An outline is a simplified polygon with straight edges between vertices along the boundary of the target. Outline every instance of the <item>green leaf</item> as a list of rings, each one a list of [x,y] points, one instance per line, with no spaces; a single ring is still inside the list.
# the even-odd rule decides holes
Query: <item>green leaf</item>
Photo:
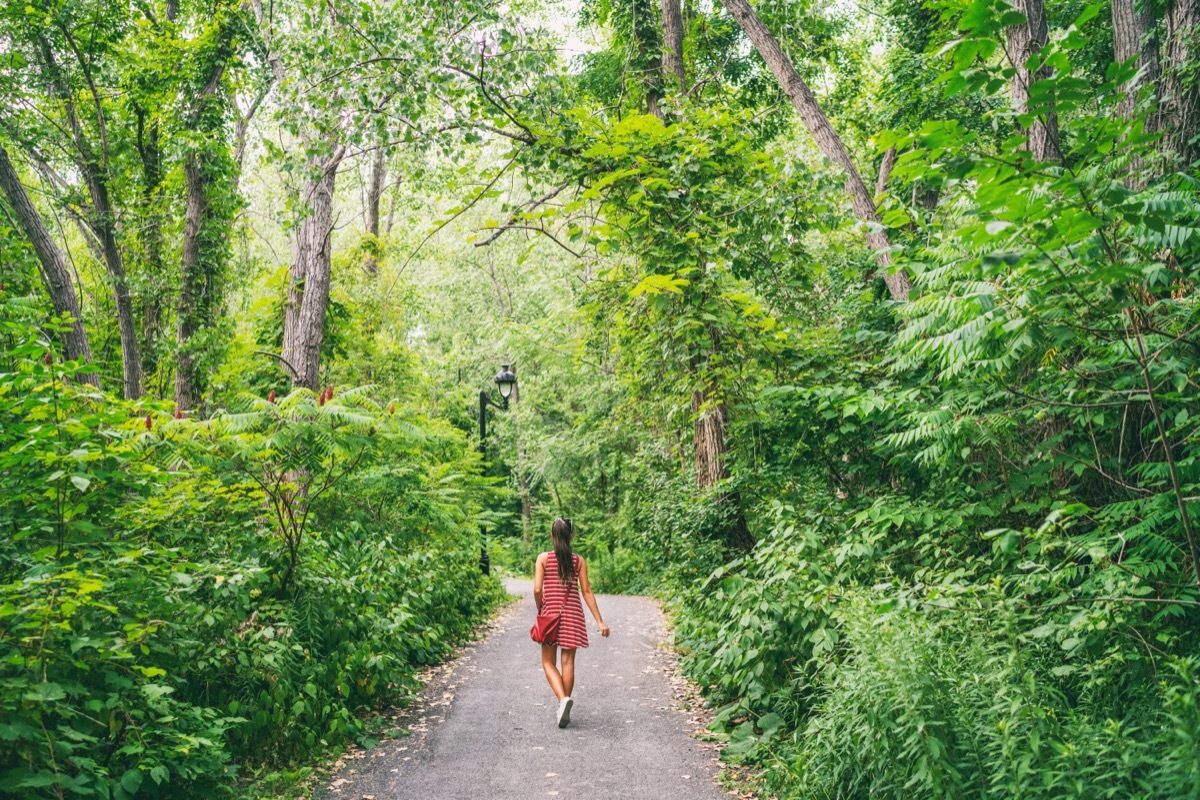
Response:
[[[143,776],[140,770],[136,769],[130,769],[123,774],[120,780],[120,786],[130,795],[136,795],[143,781]]]

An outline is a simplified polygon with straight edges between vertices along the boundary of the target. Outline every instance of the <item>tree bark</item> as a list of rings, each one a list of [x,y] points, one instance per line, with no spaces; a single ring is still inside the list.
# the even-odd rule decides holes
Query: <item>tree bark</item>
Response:
[[[174,400],[178,410],[187,411],[194,408],[202,391],[202,381],[196,373],[196,353],[192,338],[197,332],[201,319],[201,295],[205,289],[201,260],[201,239],[205,218],[206,192],[204,175],[196,154],[191,152],[185,159],[184,168],[186,199],[178,301],[176,335],[177,353]]]
[[[43,282],[51,300],[56,315],[70,314],[72,320],[71,327],[62,333],[64,352],[69,360],[87,363],[92,362],[92,354],[79,303],[63,254],[54,241],[29,196],[5,149],[0,145],[0,188],[17,221],[36,252]],[[100,387],[99,377],[94,373],[80,373],[77,377],[79,381]]]
[[[896,146],[892,145],[885,153],[881,162],[880,169],[878,174],[875,192],[875,197],[877,198],[883,195],[895,163],[897,156]]]
[[[692,409],[694,417],[694,466],[698,491],[704,492],[711,491],[729,476],[727,461],[726,419],[727,411],[724,402],[715,397],[716,393],[712,387],[692,391]]]
[[[386,151],[383,145],[379,145],[374,152],[372,162],[367,193],[365,215],[366,229],[373,239],[370,243],[371,249],[364,260],[364,268],[369,276],[378,275],[378,258],[376,249],[379,245],[380,227],[380,206],[386,174]]]
[[[1200,142],[1195,141],[1200,134],[1200,80],[1195,77],[1192,62],[1200,45],[1200,0],[1172,0],[1167,11],[1167,29],[1163,52],[1165,76],[1160,107],[1162,128],[1167,134],[1163,143],[1165,148],[1179,155],[1185,164],[1190,165],[1200,158]]]
[[[143,374],[153,374],[157,369],[158,342],[161,337],[163,304],[167,289],[165,281],[166,272],[163,256],[162,220],[158,207],[158,195],[162,182],[162,159],[158,121],[154,119],[147,120],[145,114],[137,108],[137,148],[142,165],[143,178],[142,183],[141,212],[143,216],[142,229],[142,240],[146,270],[149,278],[142,302],[142,336],[143,340],[142,365]]]
[[[660,120],[665,122],[665,114],[661,106],[663,58],[660,26],[654,18],[653,5],[647,0],[631,0],[632,32],[636,46],[639,77],[645,91],[646,113],[651,114]]]
[[[210,59],[197,84],[202,87],[196,95],[185,118],[185,126],[196,139],[184,157],[185,194],[185,220],[181,252],[179,297],[177,303],[175,401],[178,411],[191,411],[203,397],[207,384],[206,370],[197,357],[199,348],[193,338],[205,327],[212,324],[219,312],[220,282],[228,255],[219,231],[211,228],[222,221],[216,216],[227,206],[214,198],[213,192],[237,193],[239,162],[228,161],[225,116],[215,104],[221,99],[221,83],[229,60],[234,58],[234,20],[227,20],[206,55]],[[245,127],[235,128],[235,158],[244,156]],[[222,184],[222,167],[234,174],[231,184]]]
[[[1048,30],[1043,0],[1010,0],[1015,9],[1026,17],[1026,22],[1007,28],[1006,51],[1015,72],[1010,82],[1010,89],[1013,108],[1020,114],[1027,114],[1032,84],[1050,77],[1052,70],[1047,64],[1042,64],[1032,73],[1027,66],[1030,59],[1038,56],[1048,43]],[[1044,117],[1034,117],[1026,133],[1025,147],[1037,161],[1055,161],[1061,159],[1057,118],[1052,102]]]
[[[139,344],[132,301],[115,230],[115,216],[109,197],[106,177],[90,171],[86,177],[94,217],[90,226],[97,233],[106,265],[112,281],[122,353],[124,398],[132,400],[142,396],[142,376]]]
[[[1126,62],[1136,57],[1139,74],[1123,87],[1125,94],[1118,106],[1118,113],[1127,118],[1132,117],[1136,109],[1138,89],[1145,84],[1156,88],[1160,78],[1159,45],[1156,34],[1157,22],[1151,0],[1112,0],[1111,7],[1115,61]],[[1157,114],[1152,114],[1146,121],[1146,132],[1157,130]]]
[[[680,0],[661,0],[664,51],[663,59],[664,73],[674,76],[681,95],[687,95],[689,90],[683,54],[684,28]]]
[[[892,298],[897,301],[907,301],[911,285],[907,275],[902,271],[892,272],[887,269],[891,264],[890,243],[886,232],[878,227],[878,218],[873,198],[840,138],[827,119],[812,93],[776,40],[763,24],[747,0],[721,0],[722,4],[733,17],[758,51],[790,100],[821,151],[826,157],[840,165],[846,173],[846,190],[850,196],[852,209],[856,217],[867,224],[866,243],[876,252],[879,265],[884,268],[884,278]]]
[[[331,236],[333,228],[333,198],[337,171],[345,151],[345,146],[336,145],[332,154],[309,160],[309,176],[303,184],[302,195],[307,212],[297,228],[293,244],[294,257],[290,274],[281,360],[294,388],[303,386],[317,392],[320,382],[320,355],[331,281]]]
[[[721,490],[721,484],[730,477],[728,458],[729,446],[727,426],[728,410],[720,385],[704,377],[704,361],[697,355],[691,362],[691,374],[702,386],[692,391],[693,431],[693,464],[698,492],[706,494]],[[725,491],[714,499],[725,511],[727,516],[722,527],[725,540],[731,551],[747,551],[753,547],[754,541],[747,524],[738,492]],[[720,351],[721,343],[719,336],[710,328],[711,355]]]

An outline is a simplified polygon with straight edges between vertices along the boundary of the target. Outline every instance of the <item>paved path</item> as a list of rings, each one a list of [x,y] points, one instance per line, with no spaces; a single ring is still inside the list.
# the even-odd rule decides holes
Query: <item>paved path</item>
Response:
[[[347,764],[324,797],[385,800],[531,800],[548,796],[584,800],[716,800],[726,797],[714,783],[716,753],[688,735],[695,728],[686,713],[673,708],[668,660],[658,647],[663,635],[661,613],[653,601],[641,597],[599,596],[598,605],[614,632],[608,640],[599,636],[589,615],[590,648],[578,652],[574,709],[568,729],[556,728],[556,703],[540,669],[539,649],[527,636],[534,615],[529,581],[508,581],[509,591],[524,598],[505,614],[483,642],[473,647],[431,682],[409,725],[414,735],[390,742]]]

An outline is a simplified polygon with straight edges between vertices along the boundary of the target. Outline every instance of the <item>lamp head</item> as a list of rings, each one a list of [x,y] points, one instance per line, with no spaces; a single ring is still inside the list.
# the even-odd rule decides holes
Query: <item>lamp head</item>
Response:
[[[501,371],[494,377],[500,394],[506,401],[509,398],[517,381],[517,377],[511,370],[509,364],[502,364]]]

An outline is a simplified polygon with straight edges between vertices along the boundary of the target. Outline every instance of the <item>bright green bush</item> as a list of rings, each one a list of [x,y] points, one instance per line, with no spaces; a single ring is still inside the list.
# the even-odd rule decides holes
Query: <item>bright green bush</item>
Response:
[[[0,797],[220,797],[235,785],[244,765],[281,766],[343,741],[369,741],[368,711],[402,699],[415,687],[414,672],[443,658],[503,596],[498,583],[478,571],[473,506],[463,495],[473,484],[476,461],[464,438],[431,421],[402,422],[394,404],[379,405],[366,390],[345,390],[332,399],[300,391],[274,402],[246,397],[238,409],[206,420],[178,419],[152,405],[136,406],[64,381],[72,371],[10,305],[0,309],[0,528],[6,531],[0,554]]]

